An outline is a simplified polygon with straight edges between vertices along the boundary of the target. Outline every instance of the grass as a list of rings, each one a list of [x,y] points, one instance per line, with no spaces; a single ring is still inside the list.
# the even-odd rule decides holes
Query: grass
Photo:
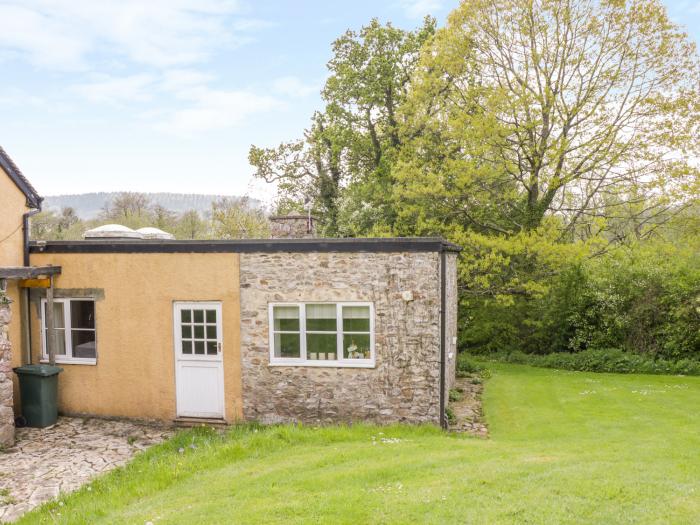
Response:
[[[493,363],[485,392],[485,412],[492,436],[488,441],[445,434],[431,427],[274,428],[238,427],[223,436],[201,429],[180,433],[176,438],[137,457],[132,463],[24,517],[19,523],[121,524],[262,523],[327,523],[337,524],[382,523],[592,523],[697,523],[700,509],[700,378],[601,374],[560,371]]]

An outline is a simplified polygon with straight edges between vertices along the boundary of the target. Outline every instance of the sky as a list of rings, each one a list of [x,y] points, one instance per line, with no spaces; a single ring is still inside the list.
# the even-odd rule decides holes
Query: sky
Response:
[[[416,27],[428,12],[442,22],[458,1],[452,0],[0,0],[0,143],[42,195],[111,191],[206,193],[250,196],[269,200],[271,189],[253,179],[247,156],[250,145],[272,146],[301,136],[314,110],[322,107],[319,91],[327,74],[326,64],[331,54],[331,42],[347,29],[358,29],[374,17],[407,29]],[[672,20],[684,25],[696,42],[700,40],[700,0],[665,0]]]

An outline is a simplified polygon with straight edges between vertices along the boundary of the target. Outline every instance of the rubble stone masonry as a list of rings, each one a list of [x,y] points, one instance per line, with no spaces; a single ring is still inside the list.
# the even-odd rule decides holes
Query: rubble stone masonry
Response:
[[[0,448],[13,446],[14,440],[13,389],[11,359],[11,345],[8,336],[8,330],[11,317],[11,312],[10,305],[6,303],[0,302]]]
[[[326,423],[345,421],[439,423],[440,295],[440,254],[436,252],[368,253],[311,252],[307,253],[260,253],[242,254],[240,262],[241,310],[241,346],[244,418],[265,423],[291,422]],[[374,303],[376,367],[372,368],[350,368],[295,366],[270,366],[268,304],[276,302],[315,302],[363,301]],[[455,351],[450,343],[445,349],[452,357],[446,368],[449,386],[453,383]],[[448,295],[448,321],[456,322],[456,292]],[[448,254],[448,284],[456,287],[454,254]],[[448,327],[446,339],[456,334]]]

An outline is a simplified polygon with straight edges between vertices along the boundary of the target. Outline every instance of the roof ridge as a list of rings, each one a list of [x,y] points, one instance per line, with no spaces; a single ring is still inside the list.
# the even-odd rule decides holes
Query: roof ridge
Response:
[[[33,208],[40,208],[43,199],[7,153],[0,145],[0,166],[26,197],[28,205]]]

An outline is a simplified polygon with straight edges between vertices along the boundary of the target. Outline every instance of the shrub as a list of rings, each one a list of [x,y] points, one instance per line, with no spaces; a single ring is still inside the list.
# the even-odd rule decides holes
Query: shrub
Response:
[[[555,353],[544,355],[527,354],[519,351],[507,353],[494,353],[488,356],[490,360],[564,370],[595,372],[623,373],[659,374],[682,375],[700,375],[700,361],[687,359],[676,360],[654,359],[648,356],[626,352],[620,349],[599,349],[595,350],[587,350],[575,353]]]
[[[468,353],[460,353],[457,358],[456,369],[456,373],[457,377],[467,377],[476,374],[483,375],[486,373],[486,369],[481,365],[474,361]]]
[[[519,295],[506,302],[488,298],[462,298],[460,348],[475,354],[523,352],[529,354],[574,353],[594,349],[615,348],[631,354],[640,354],[653,361],[662,360],[678,361],[683,360],[700,361],[700,260],[697,247],[690,245],[681,247],[660,241],[649,241],[615,249],[606,255],[581,262],[573,262],[551,276],[545,292],[537,296]]]
[[[451,389],[449,392],[449,401],[452,402],[457,402],[461,400],[463,396],[461,392],[459,390],[455,389]]]

